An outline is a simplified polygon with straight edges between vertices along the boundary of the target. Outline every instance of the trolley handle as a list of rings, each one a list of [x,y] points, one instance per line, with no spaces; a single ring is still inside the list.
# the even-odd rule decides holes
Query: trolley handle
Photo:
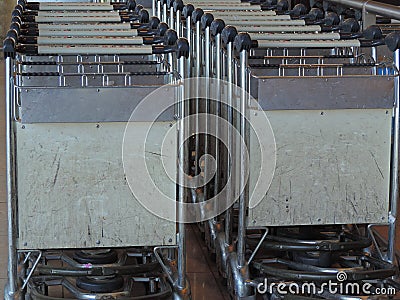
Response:
[[[294,6],[292,10],[288,10],[283,14],[287,14],[294,17],[302,17],[306,16],[307,12],[307,8],[304,4],[300,3]]]
[[[184,5],[183,1],[181,0],[174,0],[173,5],[174,12],[175,12],[181,11],[182,12],[185,6]]]
[[[396,31],[389,34],[385,37],[385,43],[389,49],[390,51],[394,52],[400,49],[400,32]]]
[[[204,11],[200,8],[197,8],[193,11],[192,16],[192,23],[195,24],[198,22],[200,22],[203,15],[204,15]]]
[[[210,26],[210,31],[212,36],[215,36],[221,34],[226,25],[225,26],[225,22],[221,19],[217,19],[219,18],[213,20]]]
[[[307,14],[300,16],[300,19],[302,19],[310,21],[316,21],[323,20],[324,18],[324,12],[322,9],[314,7],[315,8],[311,8],[311,10]]]
[[[151,53],[146,52],[150,49],[145,48],[143,54],[166,54],[184,50],[184,46],[179,44],[179,40],[176,31],[168,28],[163,39],[164,45],[155,45],[150,48]],[[17,46],[14,40],[15,36],[13,37],[11,32],[9,37],[4,41],[3,48],[6,58],[9,57],[15,58],[15,51],[30,55],[37,55],[39,51],[39,46],[32,44],[21,44]],[[132,52],[132,54],[141,54],[141,53],[136,50],[135,52]],[[124,53],[129,54],[128,51]],[[184,43],[182,40],[180,43]],[[113,49],[118,49],[117,47]]]
[[[114,10],[125,10],[132,11],[135,9],[136,5],[136,4],[135,0],[128,0],[124,3],[118,2],[112,2],[110,3],[113,7]],[[24,9],[35,10],[39,10],[40,8],[40,2],[29,2],[29,3],[25,0],[18,0],[18,4],[22,6],[23,6]]]
[[[210,27],[212,22],[213,22],[214,18],[214,16],[210,13],[204,13],[206,14],[202,15],[200,22],[201,22],[201,28],[203,31],[207,28]]]
[[[229,25],[222,30],[221,34],[222,42],[225,47],[229,44],[234,42],[235,38],[236,37],[238,33],[236,27]]]
[[[140,5],[138,5],[135,9],[135,10],[136,11],[125,14],[121,14],[120,17],[121,22],[134,22],[136,21],[142,23],[148,23],[150,18],[149,12]],[[12,13],[12,17],[18,17],[24,22],[28,22],[35,23],[36,17],[33,13],[24,12],[22,7],[20,5],[16,5]]]
[[[134,29],[140,31],[139,35],[143,36],[150,35],[156,35],[157,33],[156,29],[157,30],[160,23],[160,21],[158,17],[154,16],[150,18],[148,24],[147,22],[139,23],[131,23],[130,25],[131,29]],[[38,35],[39,33],[39,27],[37,23],[23,23],[22,25],[22,22],[20,18],[16,16],[14,16],[11,21],[13,23],[17,23],[23,31],[25,35]],[[148,32],[147,34],[145,33]]]
[[[326,19],[326,23],[321,26],[321,31],[323,32],[338,31],[345,33],[356,33],[360,31],[360,27],[359,23],[356,19],[352,18],[349,18],[345,20],[340,24],[338,23],[339,19],[335,17],[334,13],[333,13],[328,17]]]
[[[283,12],[288,10],[289,8],[289,4],[288,0],[278,0],[280,1],[272,0],[268,0],[260,4],[262,10],[275,10],[278,12]]]
[[[250,51],[253,45],[253,43],[249,34],[247,33],[239,32],[234,39],[234,47],[239,53],[243,51]]]
[[[156,36],[160,36],[160,37],[164,36],[166,32],[169,28],[168,24],[164,22],[160,22],[157,27],[158,28],[150,30],[148,29],[137,29],[138,32],[138,36],[147,37]]]
[[[4,57],[5,59],[10,58],[15,58],[15,47],[17,43],[18,37],[18,32],[14,29],[10,29],[7,34],[5,39],[3,42],[3,49]]]
[[[185,19],[189,18],[187,17],[192,17],[192,15],[195,9],[193,5],[192,4],[188,4],[183,7],[183,11],[182,12]]]

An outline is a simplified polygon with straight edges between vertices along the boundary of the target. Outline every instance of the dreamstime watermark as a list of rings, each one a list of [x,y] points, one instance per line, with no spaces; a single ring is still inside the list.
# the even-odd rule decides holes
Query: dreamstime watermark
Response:
[[[249,207],[255,207],[265,196],[271,183],[275,169],[276,157],[276,148],[274,136],[269,120],[257,101],[239,87],[224,81],[210,78],[190,78],[163,86],[150,93],[136,104],[125,129],[122,148],[122,158],[126,179],[135,198],[151,213],[168,220],[188,223],[205,221],[222,213],[234,203],[242,193],[244,187],[238,188],[239,173],[248,182],[250,189]],[[207,151],[202,151],[206,145],[201,145],[192,165],[182,166],[178,164],[182,147],[188,142],[192,143],[196,136],[207,137],[209,141],[218,141],[220,151],[228,151],[223,155],[228,160],[223,164],[215,156],[215,143],[209,142]],[[212,198],[199,201],[203,197],[190,197],[190,193],[198,193],[215,178],[217,167],[221,169],[229,166],[229,173],[224,169],[224,184]],[[249,114],[245,116],[249,131],[245,135],[249,137],[251,148],[239,132],[240,124],[237,112],[244,99]],[[180,109],[183,100],[187,106],[200,108],[200,113],[187,115],[181,119]],[[187,201],[176,206],[177,185],[183,186],[188,193]],[[205,104],[214,109],[213,113],[205,113]],[[183,139],[177,139],[179,131],[183,131]],[[195,168],[201,169],[197,172],[189,172]],[[178,172],[183,172],[183,176],[177,176]],[[242,149],[242,156],[238,155]]]
[[[266,294],[289,295],[287,294],[296,295],[320,295],[329,294],[351,295],[356,296],[363,295],[367,296],[374,295],[378,295],[391,296],[396,294],[396,289],[393,287],[377,287],[367,282],[355,282],[347,281],[348,277],[347,273],[341,271],[336,274],[336,280],[330,280],[326,282],[315,283],[313,282],[305,282],[301,283],[293,282],[270,282],[265,278],[264,282],[259,283],[257,287],[257,292],[260,294]]]

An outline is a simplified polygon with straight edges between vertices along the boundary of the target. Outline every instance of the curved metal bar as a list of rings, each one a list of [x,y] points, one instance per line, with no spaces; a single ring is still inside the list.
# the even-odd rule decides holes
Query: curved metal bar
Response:
[[[397,269],[394,265],[363,256],[358,258],[366,261],[375,267],[377,269],[369,270],[359,269],[363,266],[348,268],[321,268],[304,264],[298,263],[284,259],[276,258],[253,263],[253,267],[266,274],[279,278],[290,280],[321,281],[327,281],[329,280],[336,281],[338,272],[345,272],[348,277],[347,279],[351,281],[367,280],[372,279],[384,279],[396,274]],[[279,264],[293,269],[283,269],[278,267],[266,265],[268,264]]]
[[[370,238],[358,236],[353,235],[349,233],[344,233],[344,237],[349,241],[342,242],[335,240],[331,239],[309,240],[305,240],[293,238],[276,236],[267,236],[262,246],[263,248],[268,250],[287,251],[344,251],[349,250],[362,249],[370,246],[372,242]],[[248,244],[256,244],[251,242],[251,234],[247,239]]]
[[[29,286],[31,290],[31,295],[32,299],[49,300],[73,300],[70,298],[62,298],[51,296],[44,295],[39,292],[36,287],[37,283],[43,282],[48,285],[51,286],[61,285],[69,290],[76,298],[73,299],[98,299],[98,294],[83,293],[74,286],[71,282],[66,279],[62,277],[56,276],[36,276],[29,282]],[[128,300],[134,300],[157,299],[164,299],[168,297],[172,294],[172,290],[170,285],[165,282],[161,277],[160,279],[160,291],[149,295],[134,296],[128,294],[130,293],[126,290],[120,292],[104,294],[101,295],[105,298],[109,297],[113,299]]]
[[[395,19],[400,20],[400,7],[393,5],[382,3],[376,1],[362,0],[327,0],[330,2],[339,4],[357,9],[364,10],[365,8],[365,11],[377,14],[381,16],[387,17]]]

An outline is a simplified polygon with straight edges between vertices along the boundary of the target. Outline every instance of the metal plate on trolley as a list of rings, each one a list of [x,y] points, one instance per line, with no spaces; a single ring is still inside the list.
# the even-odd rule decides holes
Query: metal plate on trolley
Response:
[[[18,207],[19,229],[19,249],[75,248],[166,245],[175,244],[176,228],[175,223],[159,218],[145,209],[134,196],[127,183],[122,163],[122,145],[126,122],[119,123],[81,123],[72,124],[58,123],[17,125]],[[171,197],[174,197],[176,187],[163,169],[163,165],[160,161],[160,145],[170,129],[170,122],[157,122],[152,125],[152,135],[146,142],[146,160],[150,169],[157,174],[158,188]],[[170,147],[163,161],[172,166],[176,166],[176,141],[170,141],[163,146]],[[133,155],[145,155],[139,152],[140,144],[133,136],[128,143]],[[139,122],[134,124],[138,135],[147,128],[149,122]],[[170,216],[175,216],[175,205],[164,207]],[[150,189],[147,196],[152,199],[153,193]]]
[[[257,78],[252,77],[251,82],[251,93],[254,98],[258,99],[259,103],[263,110],[302,110],[331,109],[392,108],[394,101],[394,77],[382,76],[373,76],[313,77],[289,77],[281,76],[283,77]]]
[[[21,116],[22,123],[36,123],[95,122],[117,122],[128,121],[135,107],[147,96],[159,86],[138,86],[134,87],[72,88],[20,88]],[[170,121],[174,119],[175,87],[169,88],[163,87],[163,94],[171,105],[159,116],[158,121]],[[149,112],[148,117],[152,116],[154,111],[158,112],[157,104],[147,101],[146,108]],[[141,121],[154,121],[152,120],[146,120],[146,115],[143,115]]]
[[[347,109],[345,110],[278,110],[266,112],[274,132],[277,152],[275,173],[270,187],[265,195],[252,195],[262,200],[257,206],[249,209],[248,226],[280,226],[332,224],[379,223],[387,222],[389,205],[389,187],[392,111],[384,109]],[[253,134],[251,138],[250,155],[251,159],[250,180],[250,192],[254,186],[259,170],[260,148]],[[262,117],[253,110],[250,115],[252,123],[260,122]]]

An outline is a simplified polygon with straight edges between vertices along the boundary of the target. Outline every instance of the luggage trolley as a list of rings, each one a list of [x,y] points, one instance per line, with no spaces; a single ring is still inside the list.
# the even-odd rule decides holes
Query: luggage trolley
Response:
[[[151,140],[145,141],[152,153],[157,153],[160,141],[184,111],[184,101],[178,102],[177,97],[182,94],[179,79],[184,77],[188,45],[185,39],[179,39],[173,30],[165,31],[165,24],[160,23],[157,31],[150,25],[136,23],[124,24],[125,40],[115,35],[108,25],[118,25],[117,21],[103,22],[101,16],[94,21],[69,21],[67,15],[70,10],[73,14],[86,13],[95,5],[63,4],[61,24],[49,19],[32,27],[22,20],[25,16],[34,15],[36,6],[49,8],[36,11],[59,10],[58,3],[27,3],[15,9],[13,23],[3,46],[6,59],[7,95],[7,188],[9,216],[9,279],[5,293],[5,299],[25,298],[40,299],[111,297],[115,299],[158,299],[172,297],[186,299],[191,296],[185,274],[184,226],[156,216],[143,207],[129,188],[121,156],[125,128],[128,121],[133,122],[133,132],[141,133],[155,107],[149,105],[140,120],[130,120],[131,113],[144,97],[165,84],[172,84],[166,97],[172,106],[152,124]],[[158,179],[166,193],[183,201],[183,194],[163,171],[159,156],[149,154],[146,158],[152,169],[159,173]],[[178,137],[171,139],[171,155],[167,160],[168,164],[176,165]],[[74,26],[65,42],[44,31],[59,31]],[[134,155],[142,155],[138,141],[128,141],[127,149]],[[180,216],[180,211],[173,206],[164,208],[172,215]],[[165,32],[164,40],[153,35]],[[114,6],[108,5],[107,11],[112,11]],[[140,38],[140,33],[150,36]],[[101,9],[107,5],[100,4]]]
[[[270,188],[260,205],[254,208],[247,207],[249,199],[243,193],[238,209],[238,234],[232,235],[232,222],[228,223],[224,231],[219,231],[217,241],[221,241],[222,247],[217,247],[217,261],[223,262],[232,295],[236,298],[253,298],[252,289],[260,283],[256,280],[250,281],[250,277],[266,276],[273,281],[335,280],[342,267],[350,279],[362,282],[375,277],[375,288],[380,285],[398,288],[398,284],[389,277],[397,274],[393,251],[397,177],[397,140],[396,136],[397,126],[393,126],[394,140],[391,144],[392,116],[398,120],[398,79],[396,67],[388,65],[390,75],[376,75],[376,69],[388,64],[378,62],[376,50],[384,51],[382,37],[373,26],[360,35],[357,20],[347,20],[338,25],[336,16],[331,15],[323,19],[325,24],[317,30],[304,29],[304,32],[326,31],[326,26],[336,25],[331,30],[341,29],[341,33],[294,35],[289,31],[254,27],[250,36],[241,33],[235,40],[237,29],[227,26],[221,33],[229,57],[223,65],[227,68],[226,74],[232,83],[237,77],[237,82],[254,96],[270,119],[277,141],[277,169],[295,167],[291,171],[274,177]],[[321,201],[315,198],[304,204],[307,182],[298,183],[297,201],[293,199],[291,179],[307,180],[313,173],[302,167],[304,173],[296,175],[294,171],[321,149],[336,154],[344,144],[347,152],[350,145],[359,144],[358,134],[362,135],[365,148],[369,148],[370,166],[366,162],[356,163],[356,159],[349,161],[345,156],[339,160],[348,166],[334,170],[335,161],[327,159],[325,167],[315,166],[321,173],[315,178],[321,186],[320,180],[335,172],[338,180],[346,181],[350,176],[352,184],[365,180],[373,180],[367,187],[373,191],[381,191],[380,195],[368,197],[365,189],[359,188],[358,192],[363,192],[365,196],[357,198],[340,197],[341,191],[333,189],[325,191],[328,201]],[[383,253],[371,228],[375,222],[381,224],[389,222],[391,232],[387,256]],[[318,118],[325,118],[329,114],[334,119],[326,122],[328,142],[323,140],[325,134],[313,135],[319,142],[305,136],[311,130],[323,130],[324,122],[318,123],[306,114],[318,111]],[[254,187],[253,173],[257,174],[258,162],[254,136],[250,137],[250,190]],[[257,109],[246,107],[246,95],[241,95],[241,119],[249,109],[250,119],[260,114]],[[279,202],[281,185],[276,182],[286,176],[290,195]],[[292,204],[299,209],[306,208],[310,201],[321,206],[321,210],[313,208],[306,214],[292,209]],[[210,45],[206,41],[205,46],[195,47],[197,62],[200,57],[213,62],[212,57],[198,55]],[[366,86],[365,92],[372,88],[374,92],[367,95],[359,94],[351,88],[355,85]],[[327,88],[332,91],[327,101],[312,102]],[[385,40],[392,51],[397,51],[397,36],[391,36]],[[304,150],[279,148],[279,144],[289,145],[298,138],[305,140],[293,145]],[[377,168],[378,155],[384,154],[385,172]],[[241,59],[240,63],[232,62],[234,42]],[[382,116],[382,129],[378,129],[380,121],[371,122],[370,113]],[[298,90],[299,86],[307,86],[311,92],[319,88],[312,98],[306,95],[306,90]],[[342,210],[346,205],[352,205],[347,214],[336,216],[333,212]],[[300,154],[292,161],[281,158],[299,150]],[[194,23],[202,21],[202,16],[198,17],[199,8],[191,16]],[[379,172],[380,182],[368,171],[373,167]],[[293,127],[289,126],[291,117],[296,118],[305,118],[295,121]],[[332,122],[348,115],[349,121]],[[232,251],[234,238],[238,239],[236,251]],[[222,17],[217,23],[214,28],[221,28]],[[361,160],[358,146],[354,155]],[[341,133],[336,140],[329,134]],[[334,297],[326,292],[321,297],[325,298]],[[278,104],[287,106],[278,108],[268,106]],[[375,204],[377,215],[370,214]],[[277,217],[279,213],[286,214],[288,218]],[[290,218],[298,213],[298,222]],[[273,290],[271,297],[281,296]],[[367,47],[368,51],[360,51],[360,46]],[[300,134],[298,128],[304,128],[304,135]],[[329,268],[333,262],[337,263],[336,268]],[[272,209],[271,203],[282,207]],[[247,52],[252,53],[247,64]],[[245,254],[249,249],[252,253],[250,257]],[[281,32],[274,35],[264,32]],[[325,144],[331,145],[329,149],[324,149]],[[298,105],[311,105],[307,107],[295,107]],[[337,295],[343,299],[351,296]],[[303,146],[312,151],[306,153]],[[353,193],[357,193],[357,188],[353,186]],[[361,124],[364,118],[368,124]],[[248,130],[242,127],[242,134]],[[231,220],[229,213],[225,220]],[[326,224],[340,224],[330,227]],[[206,71],[206,76],[214,76]],[[282,80],[280,85],[274,80]],[[386,174],[383,179],[380,172]],[[330,179],[325,182],[336,182]]]
[[[242,275],[248,276],[247,266],[250,261],[254,276],[267,277],[269,281],[316,281],[320,283],[330,280],[338,280],[337,274],[344,271],[349,280],[361,282],[375,278],[375,287],[384,284],[398,286],[389,279],[397,273],[394,255],[390,250],[386,258],[377,244],[366,256],[363,251],[375,240],[369,229],[373,224],[386,223],[393,230],[393,214],[397,199],[397,158],[398,104],[397,75],[382,76],[375,73],[376,63],[358,62],[350,59],[347,64],[336,62],[341,56],[329,57],[332,48],[350,48],[345,51],[337,49],[333,52],[353,54],[358,47],[382,45],[382,41],[347,40],[330,42],[307,40],[299,41],[250,40],[250,35],[242,33],[236,36],[234,44],[241,57],[238,65],[239,83],[241,87],[246,87],[259,104],[259,108],[247,107],[248,99],[240,95],[242,125],[246,114],[254,125],[262,111],[267,115],[274,132],[277,158],[274,176],[266,195],[251,195],[263,199],[256,207],[248,207],[249,192],[242,195],[239,201],[237,250],[229,254],[228,283],[237,298],[251,296],[251,290]],[[260,146],[255,141],[264,137],[247,134],[250,153],[250,176],[248,185],[250,191],[255,191],[260,159]],[[320,55],[326,53],[324,64],[302,63],[315,57],[306,57],[312,48],[318,48]],[[265,52],[263,64],[252,64],[252,55],[248,56],[252,47],[263,48],[252,52],[259,60],[258,55]],[[397,36],[390,36],[385,39],[392,50],[397,50]],[[274,59],[280,64],[269,63],[275,55],[284,49],[284,53]],[[318,297],[329,299],[333,296],[327,291]],[[388,249],[393,248],[394,238],[391,234]],[[251,257],[246,257],[247,246],[252,250]],[[293,64],[286,62],[291,59],[301,60]],[[350,147],[354,147],[354,158],[350,158],[352,151]],[[271,296],[282,296],[274,290]],[[394,133],[393,145],[391,141],[392,128]],[[354,86],[363,87],[354,91]],[[373,176],[375,170],[380,177]],[[248,130],[242,127],[242,134]],[[356,224],[348,227],[343,224]],[[327,88],[331,94],[326,95]],[[347,295],[336,295],[343,298]],[[336,262],[336,267],[331,267]]]

